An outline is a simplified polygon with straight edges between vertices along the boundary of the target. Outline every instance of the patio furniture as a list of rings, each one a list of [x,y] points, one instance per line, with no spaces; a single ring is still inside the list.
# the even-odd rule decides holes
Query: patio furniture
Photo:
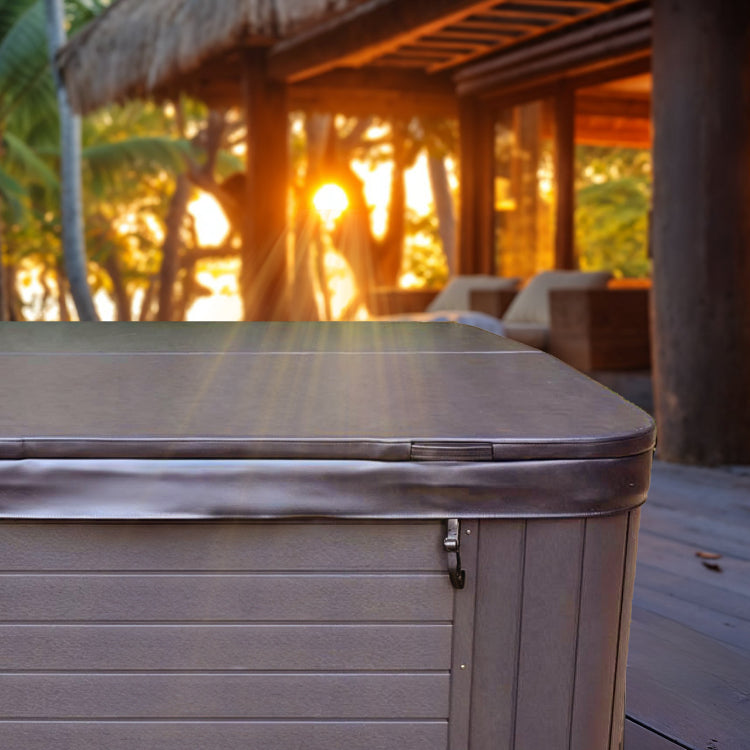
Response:
[[[504,293],[516,293],[520,280],[516,277],[503,277],[479,274],[476,275],[460,275],[452,277],[438,295],[430,303],[426,308],[426,312],[447,311],[474,310],[472,303],[472,294],[481,291]]]
[[[551,290],[570,289],[604,289],[612,274],[606,271],[594,272],[556,270],[540,272],[532,278],[511,303],[502,319],[503,335],[539,349],[548,350],[550,335],[550,294]]]
[[[442,289],[415,289],[381,288],[376,289],[370,294],[369,303],[370,313],[375,316],[396,315],[414,313],[446,311],[467,311],[473,309],[471,305],[471,297],[473,293],[482,290],[514,296],[520,279],[478,274],[452,276]]]
[[[368,298],[368,310],[371,315],[376,316],[422,312],[440,293],[438,289],[406,289],[386,287],[373,289]]]
[[[404,314],[388,316],[381,320],[423,322],[454,322],[474,326],[495,334],[507,337],[545,351],[549,343],[550,314],[549,307],[549,293],[551,289],[591,289],[604,288],[611,277],[610,272],[545,271],[534,276],[524,288],[515,295],[502,319],[478,310],[456,308],[429,310],[423,313]],[[508,286],[507,279],[498,279],[497,291],[491,290],[489,281],[483,291],[487,294],[507,294]],[[457,304],[464,298],[457,295]],[[481,277],[489,280],[495,277]]]
[[[582,371],[648,370],[650,366],[649,288],[609,289],[554,289],[550,291],[550,320],[549,349],[550,353]]]

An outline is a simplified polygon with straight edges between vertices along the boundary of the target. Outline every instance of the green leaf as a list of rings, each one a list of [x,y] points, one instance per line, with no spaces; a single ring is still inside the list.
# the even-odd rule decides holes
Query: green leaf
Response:
[[[15,25],[19,18],[36,0],[3,0],[0,3],[0,39],[3,39],[11,28]]]
[[[42,1],[38,0],[34,4],[29,6],[0,40],[0,122],[4,122],[16,108],[23,107],[26,111],[23,115],[28,119],[56,119],[56,101],[50,69],[46,42],[44,8]]]
[[[25,193],[23,187],[13,178],[9,175],[4,170],[0,169],[0,198],[6,205],[10,213],[10,219],[15,222],[20,220],[24,213],[24,209],[21,200]]]
[[[12,133],[6,132],[4,136],[5,147],[4,152],[4,160],[7,166],[15,176],[27,182],[36,182],[42,186],[51,193],[56,193],[59,189],[59,181],[57,176],[38,154],[22,140]]]
[[[165,171],[175,173],[183,172],[185,168],[185,157],[191,153],[190,145],[184,141],[161,136],[140,136],[109,143],[104,143],[86,147],[83,151],[82,157],[91,177],[93,191],[100,195],[106,188],[116,188],[125,179],[133,179],[136,175],[157,174]]]

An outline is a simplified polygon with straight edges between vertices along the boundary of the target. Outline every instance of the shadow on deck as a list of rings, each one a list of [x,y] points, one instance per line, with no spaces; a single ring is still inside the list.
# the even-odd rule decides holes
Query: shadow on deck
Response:
[[[649,498],[642,513],[627,680],[627,714],[625,750],[748,750],[750,746],[750,469],[708,469],[684,467],[655,462]]]

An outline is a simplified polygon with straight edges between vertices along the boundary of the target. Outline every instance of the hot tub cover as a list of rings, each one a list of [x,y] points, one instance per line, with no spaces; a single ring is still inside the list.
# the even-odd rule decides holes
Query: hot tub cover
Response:
[[[34,324],[0,325],[0,517],[100,518],[335,515],[343,517],[387,517],[573,515],[608,513],[635,506],[645,499],[655,427],[649,415],[547,354],[471,327],[440,323]]]

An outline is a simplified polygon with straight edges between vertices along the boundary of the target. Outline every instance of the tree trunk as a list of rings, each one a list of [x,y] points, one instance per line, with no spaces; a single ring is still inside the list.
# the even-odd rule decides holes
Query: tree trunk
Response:
[[[25,320],[20,297],[18,293],[16,279],[16,265],[10,262],[5,268],[5,280],[6,300],[7,320],[12,321],[21,321]]]
[[[406,191],[405,187],[406,153],[404,127],[403,123],[394,122],[392,125],[393,165],[386,232],[379,244],[377,256],[375,262],[377,285],[389,287],[397,287],[400,268],[402,263],[405,234]]]
[[[4,322],[8,320],[8,314],[9,310],[8,301],[8,295],[6,287],[6,275],[4,260],[4,227],[0,218],[0,322]]]
[[[190,186],[186,175],[180,175],[177,179],[175,190],[172,196],[166,219],[166,229],[162,252],[163,254],[160,275],[158,306],[158,321],[169,321],[173,319],[173,307],[174,287],[179,267],[179,254],[182,244],[181,231],[190,195]]]
[[[708,465],[750,463],[750,264],[750,16],[750,4],[743,2],[706,2],[702,0],[655,0],[653,30],[654,201],[653,222],[656,416],[659,429],[658,455],[668,461]]]
[[[81,127],[80,118],[72,113],[65,88],[60,78],[55,62],[55,55],[65,41],[63,0],[45,0],[49,54],[57,92],[61,137],[61,180],[62,238],[66,270],[79,319],[83,321],[98,320],[87,278],[87,267],[84,240],[82,208],[81,163]]]
[[[138,322],[146,322],[152,320],[152,311],[156,288],[158,284],[158,278],[155,274],[149,280],[144,292],[138,317]]]
[[[131,301],[126,286],[123,279],[119,261],[115,252],[111,252],[106,259],[104,266],[111,279],[113,288],[113,294],[116,310],[116,318],[119,322],[132,320]]]
[[[65,275],[62,259],[58,259],[56,267],[58,292],[58,297],[59,317],[61,322],[68,322],[71,320],[70,313],[67,302],[67,279]]]
[[[453,276],[456,272],[456,226],[455,213],[444,158],[428,154],[428,170],[431,188],[435,204],[439,232],[450,275]]]

